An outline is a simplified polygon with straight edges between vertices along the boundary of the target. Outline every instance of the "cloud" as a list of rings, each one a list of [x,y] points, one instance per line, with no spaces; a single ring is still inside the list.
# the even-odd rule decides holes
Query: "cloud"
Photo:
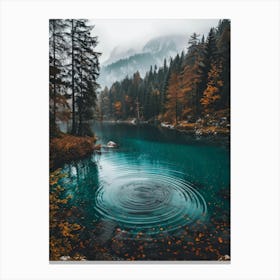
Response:
[[[98,36],[99,43],[97,47],[98,51],[102,52],[102,55],[100,59],[101,63],[108,59],[112,50],[118,46],[124,49],[134,48],[139,49],[150,39],[159,36],[173,34],[183,34],[188,36],[194,32],[207,35],[211,27],[217,26],[219,19],[98,19],[89,21],[96,27],[93,30],[93,35]]]

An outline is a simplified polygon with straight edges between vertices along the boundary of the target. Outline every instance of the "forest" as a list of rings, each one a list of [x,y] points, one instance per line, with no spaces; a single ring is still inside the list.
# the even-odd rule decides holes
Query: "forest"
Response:
[[[70,20],[55,19],[50,20],[49,31],[49,71],[50,125],[50,136],[56,136],[58,130],[57,125],[57,121],[67,121],[71,120],[71,135],[86,135],[90,133],[85,124],[85,122],[92,119],[97,102],[97,91],[98,87],[97,78],[99,74],[99,59],[100,53],[96,52],[95,48],[97,44],[97,37],[92,36],[91,33],[93,26],[89,24],[88,20],[82,19],[72,19]]]
[[[99,56],[102,54],[95,51],[98,41],[91,33],[94,27],[89,24],[87,20],[70,20],[50,20],[49,56],[50,66],[49,90],[50,94],[50,134],[55,136],[57,129],[57,121],[71,121],[71,135],[93,135],[87,125],[88,121],[94,119],[103,121],[108,120],[118,121],[135,119],[140,122],[167,123],[179,128],[193,128],[192,124],[198,124],[202,127],[209,127],[214,125],[220,128],[225,128],[224,132],[229,132],[230,84],[230,21],[226,19],[220,21],[216,28],[212,27],[206,38],[194,32],[190,37],[187,49],[173,58],[165,58],[162,68],[152,64],[144,78],[137,72],[121,81],[116,81],[110,88],[106,87],[101,90],[98,84],[99,66]]]
[[[208,126],[218,121],[218,125],[223,124],[224,127],[229,127],[230,89],[230,20],[220,20],[217,28],[211,28],[206,39],[195,32],[190,37],[187,52],[183,52],[174,58],[170,58],[169,62],[165,59],[162,67],[152,66],[143,79],[138,72],[137,72],[121,81],[117,81],[109,88],[105,87],[101,92],[99,100],[101,120],[120,120],[135,119],[141,121],[146,121],[154,123],[155,121],[166,122],[178,126],[185,126],[187,127],[193,123],[201,122]]]
[[[50,170],[53,170],[66,162],[87,156],[93,152],[99,146],[95,146],[96,139],[93,132],[89,126],[88,121],[93,119],[97,104],[97,90],[99,86],[97,80],[99,73],[99,58],[100,54],[95,49],[97,45],[97,37],[92,35],[91,33],[94,26],[90,24],[88,19],[52,19],[49,23],[49,108],[50,162]],[[72,123],[67,134],[61,132],[58,124],[62,122]]]
[[[152,65],[143,78],[138,71],[120,81],[115,81],[110,88],[100,88],[99,81],[101,53],[97,51],[98,39],[90,20],[82,19],[51,19],[49,23],[49,148],[49,258],[53,261],[118,260],[230,260],[230,227],[229,222],[230,196],[228,135],[230,131],[230,20],[220,20],[217,27],[212,27],[207,36],[196,33],[191,34],[184,52],[163,60],[161,66]],[[202,139],[196,135],[214,135],[214,144],[206,137]],[[202,149],[200,140],[206,141]],[[67,129],[61,129],[66,122]]]

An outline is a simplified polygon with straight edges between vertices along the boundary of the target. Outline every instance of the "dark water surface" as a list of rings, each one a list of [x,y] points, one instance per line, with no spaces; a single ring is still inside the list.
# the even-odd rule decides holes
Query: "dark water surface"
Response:
[[[61,185],[65,188],[66,195],[71,195],[70,206],[78,209],[79,213],[76,218],[83,227],[83,233],[79,238],[87,244],[80,249],[87,259],[96,260],[217,260],[221,255],[229,254],[230,232],[229,226],[230,208],[229,204],[230,190],[230,161],[228,140],[216,138],[208,139],[198,139],[193,136],[174,131],[147,126],[132,126],[124,124],[93,124],[93,129],[103,147],[100,154],[93,154],[90,158],[64,165],[63,172],[68,176],[61,181]],[[105,147],[108,141],[115,141],[120,147],[111,149]]]

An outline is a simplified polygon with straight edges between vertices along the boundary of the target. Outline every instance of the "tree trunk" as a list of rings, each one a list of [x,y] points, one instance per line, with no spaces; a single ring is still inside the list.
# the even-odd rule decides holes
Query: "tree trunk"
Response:
[[[72,48],[72,134],[76,135],[76,127],[75,104],[75,98],[74,81],[74,21],[72,18],[71,23],[71,30]]]
[[[53,102],[54,106],[53,117],[53,127],[55,130],[56,122],[56,100],[57,96],[56,89],[56,52],[55,41],[56,23],[54,19],[53,22],[53,58],[54,76],[54,93]]]
[[[177,120],[178,116],[177,118],[178,110],[178,105],[177,94],[177,90],[176,88],[175,102],[175,124],[177,127]]]

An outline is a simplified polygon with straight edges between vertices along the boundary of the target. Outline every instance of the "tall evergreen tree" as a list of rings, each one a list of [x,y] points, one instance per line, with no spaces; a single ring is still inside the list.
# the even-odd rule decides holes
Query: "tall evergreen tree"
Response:
[[[92,116],[92,109],[96,104],[96,90],[98,86],[96,80],[99,73],[99,62],[98,58],[99,54],[95,50],[97,43],[97,37],[92,36],[91,33],[93,26],[89,25],[88,20],[82,19],[69,19],[71,30],[70,28],[69,36],[71,44],[71,49],[70,53],[71,59],[71,80],[72,102],[72,134],[84,134],[83,122],[91,118]],[[78,126],[76,118],[78,114],[79,119]]]
[[[179,110],[184,98],[183,92],[180,89],[180,81],[179,74],[175,72],[173,73],[172,73],[170,77],[168,89],[167,94],[166,113],[165,112],[166,117],[169,121],[174,122],[176,126],[177,124],[180,116],[180,112]]]
[[[230,104],[230,50],[230,21],[226,19],[225,19],[220,22],[220,23],[218,27],[218,32],[219,36],[217,40],[217,45],[218,53],[222,66],[222,71],[221,75],[223,82],[223,86],[221,94],[220,107],[223,108],[228,108]]]
[[[65,68],[66,52],[68,45],[65,39],[65,34],[67,26],[64,20],[58,19],[51,19],[49,22],[49,79],[50,101],[50,130],[51,136],[57,130],[56,125],[57,120],[67,119],[67,113],[65,114],[58,112],[59,108],[63,107],[68,109],[68,105],[67,100],[68,97],[67,92],[66,72]]]
[[[201,102],[204,107],[206,113],[210,113],[217,109],[217,107],[218,103],[221,98],[221,89],[223,85],[222,74],[221,76],[222,71],[222,67],[221,63],[214,63],[214,61],[211,65],[211,69],[208,73],[208,79],[207,86],[204,92],[202,97]]]

